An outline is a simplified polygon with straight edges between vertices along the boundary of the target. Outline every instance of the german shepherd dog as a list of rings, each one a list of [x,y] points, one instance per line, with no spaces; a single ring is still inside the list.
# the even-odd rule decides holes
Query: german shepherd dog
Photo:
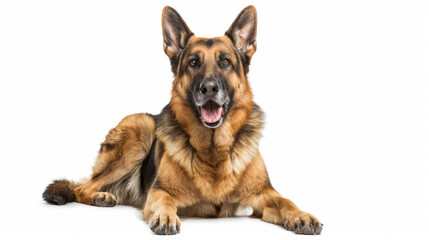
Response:
[[[181,224],[179,217],[227,217],[234,216],[238,209],[250,207],[254,210],[252,216],[260,218],[264,221],[280,225],[299,234],[320,234],[323,226],[314,216],[302,211],[291,201],[282,197],[271,185],[263,159],[258,149],[258,145],[263,125],[263,112],[254,102],[247,78],[251,58],[256,50],[257,16],[255,7],[249,6],[243,9],[223,36],[212,38],[197,37],[193,34],[177,11],[167,6],[162,11],[162,27],[165,53],[169,57],[174,77],[171,100],[158,115],[141,113],[128,116],[109,132],[101,146],[90,179],[75,182],[64,180],[56,180],[46,188],[43,197],[47,202],[60,205],[74,201],[85,204],[104,207],[111,207],[117,204],[142,208],[143,219],[149,224],[151,230],[156,234],[169,235],[178,234]]]

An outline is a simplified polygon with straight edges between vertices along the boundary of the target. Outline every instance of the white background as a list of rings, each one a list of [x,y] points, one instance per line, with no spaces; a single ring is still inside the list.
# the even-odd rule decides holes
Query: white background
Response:
[[[229,235],[245,238],[256,236],[266,239],[393,239],[421,239],[428,237],[429,211],[429,114],[429,9],[426,1],[278,1],[156,1],[0,1],[0,235],[2,239],[29,237],[37,239],[149,239],[155,237],[141,218],[140,211],[130,207],[98,208],[74,203],[59,207],[44,203],[40,195],[51,180],[63,177],[76,180],[89,175],[99,147],[106,133],[126,115],[138,112],[158,113],[169,100],[172,78],[169,62],[163,51],[160,19],[162,9],[166,4],[175,7],[197,36],[221,36],[242,8],[253,3],[258,11],[258,49],[252,61],[249,77],[256,101],[266,112],[266,126],[260,146],[273,184],[279,192],[296,203],[300,208],[317,216],[325,225],[322,235],[315,237],[298,236],[277,226],[244,217],[229,219],[187,219],[182,222],[182,233],[174,238],[201,239]]]

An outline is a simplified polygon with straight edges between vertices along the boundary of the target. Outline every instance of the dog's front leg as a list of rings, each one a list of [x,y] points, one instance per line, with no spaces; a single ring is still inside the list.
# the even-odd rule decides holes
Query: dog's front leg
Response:
[[[291,201],[283,197],[276,191],[272,187],[267,188],[259,194],[254,196],[251,204],[254,210],[254,217],[261,217],[263,221],[272,223],[282,225],[288,230],[293,231],[299,234],[320,234],[323,226],[313,215],[302,211]]]
[[[155,233],[161,235],[174,235],[180,231],[180,220],[177,214],[177,203],[176,199],[172,197],[169,193],[161,189],[153,189],[149,192],[146,203],[143,210],[143,218],[149,225],[151,230]]]

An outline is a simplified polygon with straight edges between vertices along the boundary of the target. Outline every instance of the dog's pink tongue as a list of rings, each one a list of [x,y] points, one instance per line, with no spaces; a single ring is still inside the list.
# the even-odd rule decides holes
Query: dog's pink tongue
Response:
[[[201,110],[201,114],[204,121],[208,123],[214,123],[220,120],[222,115],[222,107],[218,106],[220,107],[206,106],[208,107],[202,107]]]

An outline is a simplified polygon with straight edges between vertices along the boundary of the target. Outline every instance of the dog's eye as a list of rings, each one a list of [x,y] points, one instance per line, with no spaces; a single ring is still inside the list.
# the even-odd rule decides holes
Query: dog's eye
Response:
[[[198,64],[198,60],[194,59],[191,59],[188,63],[189,66],[194,68],[197,67]]]
[[[230,60],[228,59],[223,59],[221,63],[222,63],[222,66],[226,67],[230,65]]]

